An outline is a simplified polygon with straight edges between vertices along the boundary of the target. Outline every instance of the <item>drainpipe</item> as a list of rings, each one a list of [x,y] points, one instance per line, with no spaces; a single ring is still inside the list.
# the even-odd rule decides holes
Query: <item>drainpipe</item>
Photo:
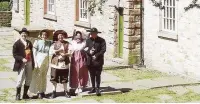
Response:
[[[144,17],[143,19],[144,15],[144,7],[143,6],[144,0],[141,0],[140,7],[140,27],[141,27],[140,31],[141,35],[140,42],[140,62],[139,67],[146,67],[144,64],[144,36],[143,32],[144,28]]]

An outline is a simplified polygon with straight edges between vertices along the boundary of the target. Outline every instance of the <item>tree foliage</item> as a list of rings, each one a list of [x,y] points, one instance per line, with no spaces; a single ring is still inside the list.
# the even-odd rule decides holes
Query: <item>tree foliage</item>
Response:
[[[195,7],[200,9],[200,4],[198,4],[196,3],[200,0],[192,0],[190,4],[186,7],[185,6],[184,10],[187,11],[190,9],[195,8]],[[157,0],[150,0],[153,4],[153,6],[158,7],[160,9],[164,9],[164,6],[162,4],[164,3],[160,0],[155,1]],[[166,0],[163,1],[165,2]],[[178,1],[179,0],[177,0],[177,1]]]
[[[103,14],[103,12],[102,8],[104,5],[108,0],[87,0],[87,1],[89,5],[88,9],[90,13],[90,14],[92,17],[94,13],[95,14],[96,9],[97,10],[102,14]]]

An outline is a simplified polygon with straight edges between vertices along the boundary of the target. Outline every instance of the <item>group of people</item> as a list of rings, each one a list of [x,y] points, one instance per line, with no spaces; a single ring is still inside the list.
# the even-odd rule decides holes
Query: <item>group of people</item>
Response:
[[[45,93],[47,85],[47,73],[50,68],[50,76],[51,76],[50,80],[53,85],[52,93],[50,98],[56,98],[56,88],[58,83],[63,84],[65,96],[70,99],[72,93],[69,93],[69,89],[67,88],[68,84],[75,93],[79,93],[83,91],[86,86],[87,88],[89,76],[88,72],[89,70],[92,86],[92,90],[87,93],[95,93],[96,91],[97,97],[101,95],[100,89],[101,75],[102,69],[104,62],[104,54],[106,51],[106,43],[104,39],[98,36],[99,31],[95,28],[92,28],[86,32],[90,32],[90,37],[84,41],[83,36],[81,31],[74,31],[73,36],[71,42],[67,41],[68,35],[64,30],[58,30],[54,32],[53,37],[53,41],[49,40],[48,39],[50,35],[48,28],[43,30],[39,33],[38,39],[35,40],[33,44],[27,38],[29,32],[26,28],[22,28],[21,32],[19,30],[20,38],[13,44],[13,56],[15,60],[13,71],[18,72],[18,75],[16,89],[16,100],[20,100],[22,83],[25,81],[23,94],[22,99],[29,99],[28,91],[32,93],[37,94],[38,98],[41,99],[45,97]]]

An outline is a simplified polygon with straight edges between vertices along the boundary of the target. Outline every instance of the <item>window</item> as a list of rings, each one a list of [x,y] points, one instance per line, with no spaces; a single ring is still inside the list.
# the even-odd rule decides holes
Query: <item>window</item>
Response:
[[[48,6],[47,13],[50,14],[55,15],[55,0],[48,0],[47,3],[47,8]]]
[[[88,2],[85,0],[79,0],[79,21],[84,21],[88,22]]]
[[[52,20],[53,21],[57,21],[56,11],[55,6],[55,0],[44,0],[44,19]]]
[[[75,20],[75,26],[83,27],[86,28],[90,28],[90,17],[88,9],[88,2],[87,1],[89,0],[76,0],[75,7],[76,7]]]
[[[162,23],[161,28],[162,26],[161,30],[163,31],[172,32],[172,33],[177,31],[177,7],[176,0],[162,0],[162,2],[164,7],[165,8],[161,10],[162,15],[161,16],[161,25]]]
[[[13,0],[13,7],[15,12],[19,12],[19,0]]]

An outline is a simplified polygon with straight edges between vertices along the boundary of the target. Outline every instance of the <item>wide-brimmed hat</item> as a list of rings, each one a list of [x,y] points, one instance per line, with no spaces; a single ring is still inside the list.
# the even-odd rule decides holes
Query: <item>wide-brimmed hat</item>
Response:
[[[29,32],[26,28],[22,28],[22,29],[23,30],[19,31],[19,34],[23,33],[21,32],[26,32],[29,36]]]
[[[100,33],[102,32],[98,31],[98,29],[94,27],[89,30],[85,30],[88,32],[95,33]]]
[[[63,30],[57,30],[56,32],[55,30],[53,37],[53,41],[58,41],[58,35],[61,34],[65,37],[63,38],[67,38],[68,37],[67,33]]]
[[[40,31],[39,36],[40,38],[43,32],[46,32],[47,33],[47,37],[49,37],[50,33],[51,32],[47,29],[44,29]]]

